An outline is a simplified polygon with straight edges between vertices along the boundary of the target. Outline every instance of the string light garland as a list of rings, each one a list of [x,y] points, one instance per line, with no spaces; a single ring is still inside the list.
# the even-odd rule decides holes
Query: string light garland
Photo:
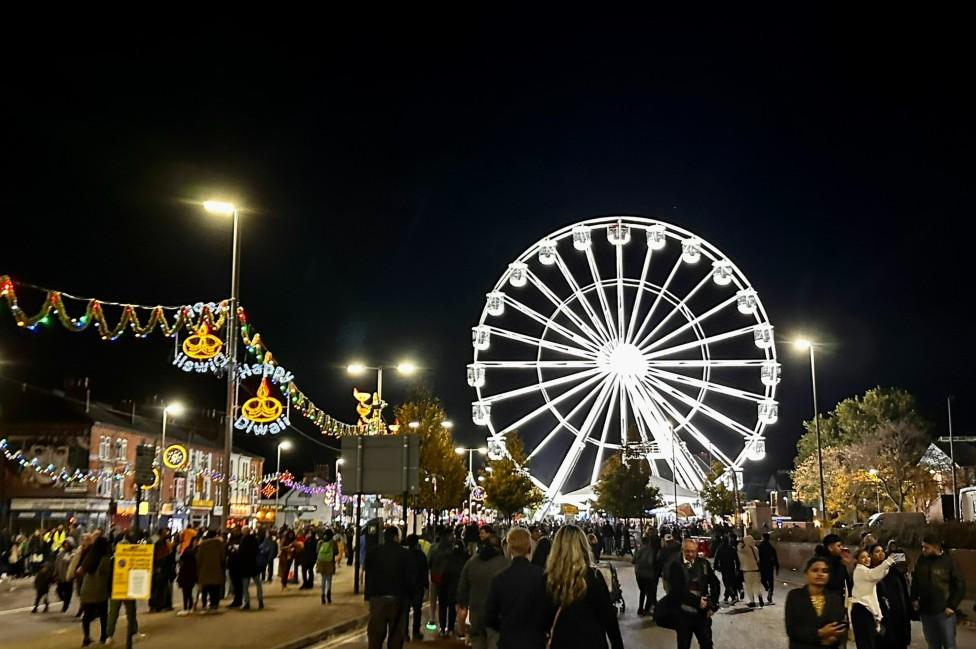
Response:
[[[82,332],[94,325],[103,340],[117,340],[129,329],[138,338],[144,338],[158,328],[166,337],[172,337],[182,330],[196,331],[205,326],[211,331],[222,329],[226,323],[227,301],[222,301],[213,308],[209,305],[199,306],[199,317],[194,318],[196,308],[188,306],[172,307],[122,304],[91,298],[82,298],[51,289],[37,289],[45,292],[43,304],[34,315],[29,315],[20,307],[14,280],[4,274],[0,278],[0,297],[6,298],[6,303],[18,326],[34,331],[38,325],[49,325],[53,314],[65,329],[72,332]],[[76,318],[70,315],[65,305],[65,298],[85,303],[84,314]],[[114,327],[109,324],[105,315],[105,306],[116,306],[122,308],[122,314]],[[139,311],[148,312],[144,324],[139,315]],[[171,315],[172,323],[167,319],[167,311],[176,312]]]

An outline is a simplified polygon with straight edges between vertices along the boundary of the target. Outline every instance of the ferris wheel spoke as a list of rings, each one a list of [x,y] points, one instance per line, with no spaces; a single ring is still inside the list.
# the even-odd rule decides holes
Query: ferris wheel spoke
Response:
[[[551,360],[544,361],[536,360],[531,360],[527,361],[478,361],[478,363],[488,368],[519,368],[532,369],[545,368],[549,369],[578,368],[590,368],[597,367],[597,362],[594,360],[569,360],[565,361]]]
[[[619,415],[621,444],[626,445],[628,441],[628,432],[627,428],[628,420],[628,405],[627,401],[626,388],[622,380],[619,383],[619,402],[620,406]]]
[[[686,367],[691,368],[710,367],[714,368],[725,367],[761,367],[765,361],[761,359],[746,359],[736,360],[692,359],[690,360],[648,360],[647,364],[649,368],[659,368],[664,367],[677,368]]]
[[[751,325],[742,328],[714,335],[672,347],[644,354],[644,358],[649,361],[691,349],[707,345],[724,340],[751,333],[760,325]]]
[[[505,302],[509,304],[515,309],[547,328],[551,329],[580,346],[592,349],[595,352],[599,351],[599,347],[589,340],[570,330],[557,322],[553,318],[548,318],[535,310],[506,294]]]
[[[761,402],[767,398],[763,395],[735,388],[718,383],[704,380],[693,377],[666,371],[655,368],[649,368],[648,372],[652,375],[669,382],[676,383],[680,383],[695,387],[704,388],[730,396],[756,402]]]
[[[737,299],[735,295],[731,297],[705,312],[694,318],[643,348],[646,351],[650,351],[662,345],[662,344],[686,331],[690,328],[694,327],[725,308],[735,303]]]
[[[610,400],[607,409],[601,434],[600,443],[597,447],[596,456],[591,477],[591,483],[596,483],[599,478],[599,474],[602,462],[606,441],[613,418],[614,408],[617,401],[619,378],[615,378],[610,391]]]
[[[642,349],[648,341],[652,340],[654,336],[675,314],[687,309],[686,304],[699,290],[709,282],[711,278],[711,274],[706,274],[703,279],[676,304],[667,314],[640,342],[635,344]]]
[[[515,341],[544,348],[568,355],[588,359],[592,359],[596,356],[593,352],[546,340],[493,326],[488,326],[492,335],[497,335]]]
[[[697,410],[745,437],[752,436],[754,431],[707,405],[698,401],[685,393],[652,376],[646,376],[642,381],[655,387],[662,393],[683,402],[694,410]],[[691,414],[686,417],[690,420]]]
[[[603,311],[607,326],[613,339],[618,339],[618,335],[614,320],[610,310],[606,292],[597,267],[592,249],[592,247],[586,248],[586,258],[595,284],[599,302]]]
[[[556,307],[556,313],[561,312],[595,343],[600,344],[607,342],[606,338],[597,333],[586,324],[579,315],[564,302],[530,270],[527,270],[527,279]]]
[[[559,420],[556,424],[531,453],[528,454],[526,461],[527,462],[537,455],[562,428],[571,428],[569,421],[592,399],[604,388],[604,384],[601,383],[590,390],[565,417],[560,416]]]
[[[597,382],[604,377],[597,375],[589,378],[582,383],[553,398],[513,423],[504,428],[495,435],[502,436],[519,428],[537,416],[549,410],[551,406],[555,406]]]
[[[651,418],[657,425],[650,430],[660,449],[666,447],[672,449],[672,458],[664,458],[672,468],[674,479],[687,488],[695,489],[701,483],[695,462],[682,444],[676,442],[679,438],[667,421],[656,398],[645,391],[639,382],[631,382],[629,386],[631,390],[633,401],[644,412],[646,417]]]
[[[623,272],[623,245],[616,245],[616,267],[617,301],[617,329],[618,339],[623,341],[625,337],[624,295]],[[641,289],[638,288],[638,294]]]
[[[602,387],[595,404],[588,414],[582,425],[578,430],[571,447],[562,461],[545,494],[546,501],[550,506],[556,494],[560,492],[570,474],[578,462],[580,456],[586,445],[586,440],[589,436],[594,426],[600,412],[605,404],[612,386],[611,382],[607,381]]]
[[[693,437],[713,455],[725,464],[728,465],[731,461],[725,453],[718,449],[689,419],[680,425],[690,432]],[[662,408],[677,422],[681,422],[686,417],[656,390],[645,383],[641,383],[642,387],[648,391]]]
[[[556,263],[570,287],[578,297],[578,301],[596,329],[602,335],[595,339],[605,343],[611,341],[612,337],[605,328],[579,284],[568,268],[560,253],[557,251],[555,254]]]
[[[652,248],[648,246],[646,249],[641,275],[640,282],[637,287],[634,305],[630,314],[629,321],[625,338],[625,342],[630,342],[633,338],[633,333],[642,298],[644,292],[642,288],[645,284],[649,269],[652,255]]]
[[[604,371],[600,368],[596,368],[573,373],[567,375],[528,385],[524,387],[489,396],[482,396],[481,402],[494,403],[527,394],[572,382],[581,380],[602,372]]]
[[[635,334],[628,342],[632,342],[641,336],[644,330],[650,322],[657,307],[664,295],[668,290],[671,283],[682,263],[681,257],[679,256],[655,298],[648,312],[645,316],[640,326]]]

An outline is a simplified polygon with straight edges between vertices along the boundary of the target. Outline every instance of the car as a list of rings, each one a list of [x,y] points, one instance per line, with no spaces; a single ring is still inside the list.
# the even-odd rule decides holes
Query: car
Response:
[[[924,514],[920,512],[881,512],[873,515],[868,519],[867,528],[878,528],[897,529],[922,526],[926,526],[926,519]]]

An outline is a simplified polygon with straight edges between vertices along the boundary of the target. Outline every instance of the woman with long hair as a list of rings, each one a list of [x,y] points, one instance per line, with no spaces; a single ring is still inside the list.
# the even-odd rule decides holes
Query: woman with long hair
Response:
[[[877,585],[888,573],[890,568],[894,563],[894,557],[885,558],[879,564],[872,568],[872,549],[876,544],[861,548],[856,552],[856,564],[853,576],[853,589],[850,601],[850,616],[853,633],[857,649],[875,649],[877,636],[880,630],[882,612],[877,593]]]
[[[786,600],[785,615],[785,625],[789,643],[789,649],[821,649],[825,647],[835,647],[846,641],[847,633],[846,611],[843,599],[839,593],[825,589],[830,573],[829,561],[823,556],[815,556],[807,561],[804,570],[806,585],[790,591]]]
[[[608,586],[600,573],[594,569],[588,540],[584,532],[576,525],[566,525],[559,529],[554,539],[546,565],[546,583],[550,609],[549,614],[550,623],[549,646],[553,649],[592,649],[605,648],[609,645],[613,649],[624,649],[615,607],[611,603]]]

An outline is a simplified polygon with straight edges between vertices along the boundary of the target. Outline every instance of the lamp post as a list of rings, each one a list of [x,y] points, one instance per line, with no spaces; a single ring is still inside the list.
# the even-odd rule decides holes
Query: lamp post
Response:
[[[873,478],[874,483],[875,481],[877,508],[877,512],[881,513],[880,490],[879,484],[881,480],[877,477],[879,472],[876,468],[872,468],[867,471]]]
[[[794,341],[795,348],[801,351],[809,351],[812,393],[817,449],[819,479],[820,501],[820,509],[824,524],[828,524],[829,516],[826,505],[822,451],[821,430],[818,411],[815,366],[815,344],[807,339],[801,338]]]
[[[952,397],[951,395],[947,397],[948,430],[949,434],[950,459],[952,474],[952,484],[953,520],[960,520],[957,483],[956,476],[956,466],[954,454],[954,441],[952,421],[952,416],[951,405]]]
[[[347,373],[354,375],[360,375],[369,370],[377,372],[377,388],[376,392],[381,405],[383,400],[382,393],[383,369],[393,369],[403,375],[412,375],[418,370],[418,366],[414,363],[409,361],[404,361],[394,366],[388,365],[370,366],[357,362],[352,363],[347,366]]]
[[[277,518],[279,502],[280,488],[280,470],[281,454],[282,450],[288,450],[293,446],[289,440],[283,440],[277,444],[276,482],[275,503],[275,519],[277,524]]]
[[[166,445],[166,434],[168,421],[169,417],[176,417],[181,416],[184,412],[184,406],[179,402],[172,402],[164,406],[163,411],[161,430],[160,449],[160,457],[159,504],[159,512],[157,512],[157,523],[161,518],[161,511],[164,498],[165,482],[165,460],[164,456]]]
[[[473,519],[473,491],[476,485],[473,474],[473,457],[476,452],[482,455],[486,455],[489,450],[485,447],[474,448],[458,447],[454,451],[460,455],[467,453],[469,458],[469,472],[467,480],[469,491],[468,505],[469,519]],[[451,422],[446,421],[442,424],[446,428],[450,428]]]
[[[221,483],[220,492],[222,507],[221,523],[225,526],[229,518],[230,500],[229,484],[231,473],[231,459],[235,413],[236,409],[237,317],[236,313],[239,300],[240,227],[238,210],[234,204],[220,201],[208,200],[203,203],[204,209],[209,213],[232,217],[231,293],[226,321],[227,325],[225,347],[228,357],[224,445],[223,452],[224,479]]]

